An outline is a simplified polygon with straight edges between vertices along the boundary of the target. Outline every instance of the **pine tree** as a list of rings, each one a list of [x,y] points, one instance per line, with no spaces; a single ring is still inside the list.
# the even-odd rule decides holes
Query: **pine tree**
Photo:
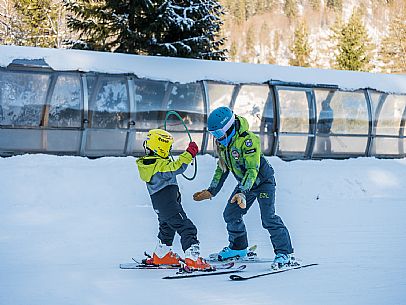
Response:
[[[344,70],[369,71],[372,69],[371,58],[371,54],[372,44],[358,12],[354,11],[349,21],[340,28],[336,29],[333,29],[334,33],[332,37],[337,43],[337,47],[338,53],[335,58],[336,62],[336,68]]]
[[[269,54],[270,52],[271,45],[270,40],[270,30],[269,26],[267,22],[263,22],[263,23],[261,26],[259,37],[259,39],[261,50],[261,56]]]
[[[245,6],[246,13],[246,17],[247,19],[253,16],[257,13],[257,9],[258,9],[256,1],[252,0],[248,0],[250,1],[246,1]]]
[[[250,24],[247,31],[246,38],[246,51],[245,53],[249,62],[249,60],[254,58],[256,54],[255,53],[255,48],[256,34],[255,29],[253,24]]]
[[[18,19],[15,14],[15,10],[13,10],[13,3],[10,1],[2,1],[4,2],[0,2],[0,44],[13,44],[15,40],[15,35],[17,34],[13,31],[14,25]]]
[[[156,55],[209,59],[226,60],[226,50],[221,48],[225,42],[225,38],[217,38],[222,23],[221,17],[224,13],[223,8],[217,1],[209,0],[186,0],[178,1],[164,1],[155,11],[155,21],[150,24],[152,34],[149,40],[149,54]]]
[[[383,62],[387,65],[386,69],[393,73],[406,73],[406,8],[403,8],[403,11],[401,12],[394,18],[389,27],[389,34],[384,38],[382,42],[382,46],[380,52],[380,56]]]
[[[290,50],[293,54],[293,57],[289,60],[289,64],[293,66],[297,66],[308,67],[310,66],[310,58],[311,48],[309,44],[308,39],[309,35],[306,22],[304,21],[298,24],[295,30],[294,35],[294,39],[292,45],[290,46]]]
[[[238,53],[238,47],[237,42],[233,40],[231,43],[230,47],[229,56],[232,62],[233,61],[237,61]]]
[[[284,12],[286,16],[290,19],[291,19],[297,16],[298,12],[298,9],[296,0],[285,0],[284,3]]]
[[[79,33],[80,40],[73,43],[73,47],[116,52],[182,57],[225,60],[226,56],[226,49],[221,49],[226,39],[217,37],[222,23],[221,17],[224,8],[216,1],[190,0],[122,0],[118,1],[108,0],[65,0],[66,7],[74,14],[69,17],[68,24],[71,29]]]
[[[320,4],[321,6],[320,0],[309,0],[309,4],[312,9],[316,11],[320,9]]]
[[[327,0],[326,7],[334,11],[341,12],[343,7],[343,5],[342,0]]]
[[[14,7],[17,19],[14,20],[12,25],[15,35],[13,43],[19,45],[46,47],[56,47],[58,44],[58,35],[57,31],[58,17],[57,6],[53,4],[51,0],[14,0]]]
[[[247,20],[246,11],[245,6],[246,8],[246,0],[237,0],[236,2],[236,6],[234,11],[234,15],[237,21],[237,24],[241,25],[242,24]]]

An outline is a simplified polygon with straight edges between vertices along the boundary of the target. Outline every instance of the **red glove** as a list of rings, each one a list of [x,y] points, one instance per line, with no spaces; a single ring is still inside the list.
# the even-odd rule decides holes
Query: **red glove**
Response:
[[[188,148],[187,147],[186,151],[189,152],[192,156],[193,159],[197,154],[199,150],[197,144],[194,142],[190,142]]]

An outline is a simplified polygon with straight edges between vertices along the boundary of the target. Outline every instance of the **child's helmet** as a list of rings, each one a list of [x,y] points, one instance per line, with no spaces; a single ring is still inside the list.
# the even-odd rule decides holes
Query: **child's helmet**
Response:
[[[235,125],[235,116],[231,109],[227,107],[223,106],[215,109],[211,112],[208,118],[208,129],[211,134],[216,138],[218,142],[224,146],[228,146],[232,138],[236,134]]]
[[[159,156],[163,158],[167,158],[169,155],[174,139],[172,135],[168,132],[164,130],[160,129],[153,129],[148,132],[147,138],[145,142],[145,147]]]

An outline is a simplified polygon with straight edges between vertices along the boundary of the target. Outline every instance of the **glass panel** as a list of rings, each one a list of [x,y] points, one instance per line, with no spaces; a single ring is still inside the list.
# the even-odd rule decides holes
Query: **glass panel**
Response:
[[[73,153],[79,152],[80,146],[81,136],[82,132],[78,130],[46,130],[43,134],[47,136],[43,138],[45,139],[46,143],[44,143],[44,151],[54,152]]]
[[[0,72],[0,125],[27,126],[40,126],[41,118],[48,90],[50,78],[49,74],[28,73]]]
[[[275,139],[272,133],[268,133],[270,134],[261,135],[260,137],[261,141],[262,152],[266,155],[271,155],[272,153],[272,146],[274,142]]]
[[[345,153],[364,155],[368,139],[367,137],[360,137],[338,136],[325,136],[321,135],[316,137],[316,141],[313,153],[313,156],[321,155],[325,154],[327,155],[336,153],[337,154],[347,154]]]
[[[393,135],[398,136],[402,117],[406,106],[406,96],[394,95],[388,95],[380,112],[377,117],[378,123],[377,121],[376,135]]]
[[[19,129],[0,129],[0,151],[12,151],[31,152],[42,151],[42,130],[36,129]]]
[[[88,99],[90,102],[92,94],[94,90],[95,84],[96,86],[97,77],[96,75],[90,74],[86,74],[86,80],[88,92]]]
[[[368,134],[369,123],[367,103],[364,92],[347,92],[320,90],[315,90],[316,100],[316,107],[318,114],[317,134],[329,134],[333,133],[344,134]]]
[[[163,109],[163,102],[168,85],[168,82],[153,81],[145,80],[134,80],[134,92],[136,107],[135,121],[136,125],[135,126],[137,130],[147,130],[160,127],[159,124],[161,124],[165,117],[165,112]]]
[[[221,106],[230,106],[233,91],[235,86],[234,85],[224,84],[209,83],[207,85],[209,98],[210,110],[213,110]]]
[[[304,155],[306,148],[308,140],[308,136],[300,136],[284,135],[280,135],[279,140],[278,147],[278,151],[277,155],[283,155],[287,153],[300,153]]]
[[[266,105],[264,110],[264,114],[262,120],[261,133],[260,137],[261,141],[262,150],[265,155],[271,155],[273,143],[275,139],[274,136],[275,127],[274,124],[274,110],[273,99],[270,99]]]
[[[127,135],[127,130],[88,130],[86,145],[86,154],[94,155],[98,155],[101,153],[115,153],[122,154],[124,151]]]
[[[129,100],[127,92],[127,80],[124,78],[103,78],[99,78],[99,81],[96,87],[96,94],[89,103],[89,105],[91,116],[91,128],[108,128],[112,129],[117,128],[128,128],[129,118]]]
[[[376,118],[377,110],[380,100],[383,100],[381,99],[386,98],[387,94],[385,93],[380,93],[373,91],[369,91],[370,93],[371,100],[372,106],[371,104],[372,108],[373,120],[377,119]]]
[[[180,115],[190,131],[198,131],[201,133],[197,134],[193,133],[192,138],[200,147],[202,142],[202,132],[205,126],[206,122],[205,110],[203,96],[202,87],[200,83],[191,83],[189,84],[173,84],[168,101],[166,111],[175,110]],[[167,130],[173,133],[176,142],[173,145],[173,151],[184,151],[190,141],[183,125],[176,116],[173,115],[168,118],[167,125]],[[180,131],[175,135],[174,131]]]
[[[78,75],[60,75],[57,80],[50,102],[48,126],[53,127],[81,127],[81,90],[80,79]]]
[[[214,143],[214,138],[209,132],[208,137],[207,148],[205,149],[209,152],[213,152],[214,151],[215,141]]]
[[[247,119],[250,127],[250,130],[254,132],[260,130],[261,121],[266,102],[268,97],[269,89],[268,85],[243,85],[240,90],[236,99],[235,104],[233,109],[235,113],[244,117]]]
[[[372,151],[372,155],[397,155],[401,153],[401,151],[399,151],[399,144],[402,139],[395,138],[377,137],[375,137],[373,142]]]
[[[280,116],[280,132],[308,133],[309,129],[309,116],[308,103],[306,91],[294,91],[280,90],[278,89],[279,102]]]

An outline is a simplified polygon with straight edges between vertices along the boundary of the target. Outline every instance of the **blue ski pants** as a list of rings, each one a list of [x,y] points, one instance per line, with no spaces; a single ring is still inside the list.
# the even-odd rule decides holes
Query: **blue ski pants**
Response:
[[[237,203],[230,203],[233,196],[238,192],[238,188],[236,187],[229,199],[223,214],[224,219],[227,225],[227,229],[229,237],[229,247],[236,250],[248,248],[248,241],[246,228],[243,219],[243,215],[245,215],[256,200],[258,201],[260,209],[262,225],[269,232],[271,241],[275,254],[280,253],[288,254],[293,253],[290,236],[288,230],[279,216],[275,214],[275,184],[274,179],[262,183],[257,187],[252,188],[246,195],[246,208],[244,209],[240,208]]]

